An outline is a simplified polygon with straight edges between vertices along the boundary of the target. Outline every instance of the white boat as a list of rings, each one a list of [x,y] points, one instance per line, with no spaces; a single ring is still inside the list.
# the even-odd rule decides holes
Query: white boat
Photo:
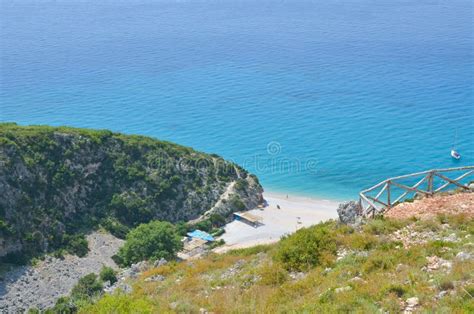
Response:
[[[457,131],[456,129],[455,137],[453,145],[451,152],[451,157],[454,159],[459,160],[461,157],[460,153],[459,153],[455,150],[457,139]]]

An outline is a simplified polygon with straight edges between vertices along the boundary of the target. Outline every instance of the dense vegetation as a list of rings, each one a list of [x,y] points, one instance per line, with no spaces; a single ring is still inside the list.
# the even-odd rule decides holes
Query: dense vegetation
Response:
[[[176,229],[171,223],[157,221],[153,221],[149,223],[140,225],[128,233],[126,241],[124,245],[118,252],[118,262],[123,266],[129,266],[133,263],[136,263],[145,260],[157,260],[164,258],[169,260],[175,258],[176,254],[182,247],[181,238]]]
[[[245,208],[245,198],[262,191],[257,180],[235,164],[225,161],[217,156],[200,153],[188,148],[146,137],[119,134],[104,130],[89,130],[64,127],[26,126],[5,123],[0,125],[0,260],[18,262],[43,252],[53,251],[59,248],[82,256],[87,253],[87,246],[83,234],[93,228],[102,226],[117,236],[124,238],[130,229],[152,220],[175,222],[193,220],[214,206],[229,183],[238,180],[241,191],[233,196],[234,210]]]
[[[414,219],[404,221],[376,219],[357,229],[331,222],[300,230],[277,244],[233,251],[223,255],[212,254],[203,259],[169,264],[146,271],[138,280],[132,281],[133,293],[116,293],[79,307],[79,313],[159,313],[164,312],[199,313],[201,308],[217,313],[347,313],[351,312],[368,313],[382,312],[399,313],[407,307],[407,299],[414,297],[419,299],[413,310],[422,312],[469,313],[474,312],[474,222],[469,216],[440,216],[436,219],[424,221]],[[148,278],[157,275],[165,276],[163,281],[144,281]]]

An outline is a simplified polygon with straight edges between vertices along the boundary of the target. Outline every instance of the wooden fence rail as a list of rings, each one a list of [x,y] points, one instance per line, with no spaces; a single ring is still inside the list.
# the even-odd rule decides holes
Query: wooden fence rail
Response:
[[[465,179],[474,174],[474,166],[465,166],[456,168],[436,169],[395,177],[387,179],[359,193],[360,198],[359,201],[363,211],[363,215],[367,217],[372,217],[376,214],[382,213],[401,202],[409,196],[417,194],[421,194],[425,196],[430,196],[441,191],[447,187],[453,185],[462,189],[469,190],[469,181]],[[458,173],[456,178],[449,178],[447,174]],[[405,180],[413,180],[414,184],[402,183]]]

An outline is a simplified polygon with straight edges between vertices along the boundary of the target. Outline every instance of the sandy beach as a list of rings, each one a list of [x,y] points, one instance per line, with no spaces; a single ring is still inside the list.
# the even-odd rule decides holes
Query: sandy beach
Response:
[[[241,221],[234,221],[226,225],[225,232],[221,238],[227,243],[224,246],[216,248],[215,252],[222,253],[232,249],[249,247],[260,244],[268,244],[278,241],[285,234],[292,233],[300,228],[310,226],[329,219],[337,218],[337,209],[339,202],[330,200],[317,199],[306,197],[287,195],[289,196],[269,192],[265,192],[264,197],[268,204],[265,208],[252,210],[248,212],[263,218],[263,226],[255,227]]]

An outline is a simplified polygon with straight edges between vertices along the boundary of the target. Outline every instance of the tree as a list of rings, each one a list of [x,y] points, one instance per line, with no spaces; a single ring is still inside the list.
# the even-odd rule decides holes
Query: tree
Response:
[[[182,247],[182,243],[175,227],[170,222],[153,221],[149,223],[140,225],[136,228],[130,231],[126,239],[124,246],[119,250],[118,255],[123,265],[128,266],[132,264],[143,260],[150,259],[156,260],[161,258],[172,259],[175,255]]]

